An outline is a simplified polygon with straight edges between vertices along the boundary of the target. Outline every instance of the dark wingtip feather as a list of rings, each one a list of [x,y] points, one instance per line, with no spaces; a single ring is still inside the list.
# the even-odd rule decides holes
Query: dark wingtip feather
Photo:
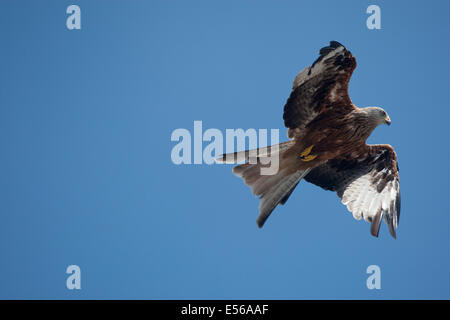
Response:
[[[342,44],[336,41],[330,41],[330,45],[325,47],[321,48],[319,52],[319,58],[312,64],[311,68],[326,55],[331,52],[340,47],[344,47]],[[311,70],[310,69],[308,74],[309,74]]]
[[[389,229],[389,231],[391,235],[395,240],[396,238],[396,227],[394,225],[394,220],[392,215],[389,215],[385,214],[384,217],[385,222],[387,225]]]
[[[335,48],[341,47],[342,46],[343,48],[343,45],[337,41],[330,41],[330,47]]]
[[[336,48],[330,47],[324,47],[320,49],[319,54],[321,55],[325,55],[334,50]]]
[[[377,238],[378,238],[379,234],[380,225],[382,224],[379,224],[377,228],[375,227],[374,229],[374,223],[372,223],[371,228],[371,235]]]
[[[371,233],[374,237],[378,237],[381,224],[382,214],[381,209],[380,212],[377,213],[372,221],[371,226]]]
[[[396,232],[394,227],[392,223],[390,224],[389,225],[389,231],[391,235],[395,240],[396,238]]]
[[[258,218],[256,222],[257,222],[258,229],[259,228],[261,229],[262,228],[264,224],[266,219],[260,219]]]

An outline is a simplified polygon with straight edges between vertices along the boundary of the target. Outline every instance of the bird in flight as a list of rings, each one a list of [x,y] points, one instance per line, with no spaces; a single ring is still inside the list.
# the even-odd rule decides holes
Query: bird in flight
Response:
[[[382,217],[388,227],[391,235],[395,238],[400,216],[400,202],[399,173],[396,154],[392,146],[386,144],[372,145],[366,144],[366,140],[377,126],[383,124],[391,125],[391,121],[386,111],[378,107],[359,108],[352,103],[348,93],[348,84],[356,65],[356,59],[343,45],[335,41],[331,41],[329,46],[322,48],[316,61],[296,76],[290,96],[285,104],[283,118],[290,140],[274,146],[222,155],[215,161],[229,163],[246,162],[233,168],[233,173],[243,178],[245,183],[251,187],[253,194],[260,197],[259,215],[257,221],[258,226],[262,227],[267,219],[278,204],[284,205],[298,184],[303,179],[324,189],[336,192],[356,220],[363,219],[371,223],[370,231],[373,236],[378,237]],[[269,157],[278,156],[279,170],[273,175],[263,175],[261,170]]]

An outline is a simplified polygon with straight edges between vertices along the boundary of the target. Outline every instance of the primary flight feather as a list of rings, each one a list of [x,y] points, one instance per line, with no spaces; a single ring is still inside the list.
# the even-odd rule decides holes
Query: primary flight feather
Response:
[[[356,219],[364,219],[371,223],[371,234],[377,238],[382,218],[388,226],[391,235],[395,238],[400,216],[400,193],[397,157],[391,145],[367,145],[366,140],[378,125],[391,123],[389,116],[384,110],[378,107],[357,108],[352,102],[348,94],[348,86],[351,75],[356,66],[356,59],[343,45],[331,40],[330,45],[321,49],[318,59],[296,76],[291,93],[284,108],[283,118],[290,140],[275,146],[223,155],[216,161],[232,163],[243,160],[247,162],[233,168],[233,172],[244,179],[244,182],[252,188],[252,192],[261,198],[257,223],[260,228],[278,204],[284,204],[302,178],[326,190],[335,191]],[[277,155],[279,160],[279,169],[274,175],[262,175],[261,170],[267,162],[265,158]],[[249,161],[253,156],[257,161]]]

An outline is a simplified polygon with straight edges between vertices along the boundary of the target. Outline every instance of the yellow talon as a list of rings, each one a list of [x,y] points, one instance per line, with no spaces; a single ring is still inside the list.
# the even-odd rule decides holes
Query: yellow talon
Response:
[[[300,157],[305,157],[309,155],[311,151],[314,146],[315,145],[311,145],[311,146],[305,149],[300,155]]]
[[[301,160],[305,162],[307,162],[313,160],[318,156],[316,155],[309,155],[305,157],[301,157]]]
[[[300,159],[303,161],[307,162],[313,160],[318,156],[316,155],[310,155],[310,153],[314,145],[311,145],[303,151],[300,155]]]

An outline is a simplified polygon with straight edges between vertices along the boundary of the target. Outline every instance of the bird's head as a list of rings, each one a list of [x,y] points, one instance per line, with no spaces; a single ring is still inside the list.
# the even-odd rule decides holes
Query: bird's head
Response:
[[[391,125],[391,120],[389,116],[386,111],[379,107],[367,107],[362,109],[367,113],[370,121],[376,126],[383,124]]]

